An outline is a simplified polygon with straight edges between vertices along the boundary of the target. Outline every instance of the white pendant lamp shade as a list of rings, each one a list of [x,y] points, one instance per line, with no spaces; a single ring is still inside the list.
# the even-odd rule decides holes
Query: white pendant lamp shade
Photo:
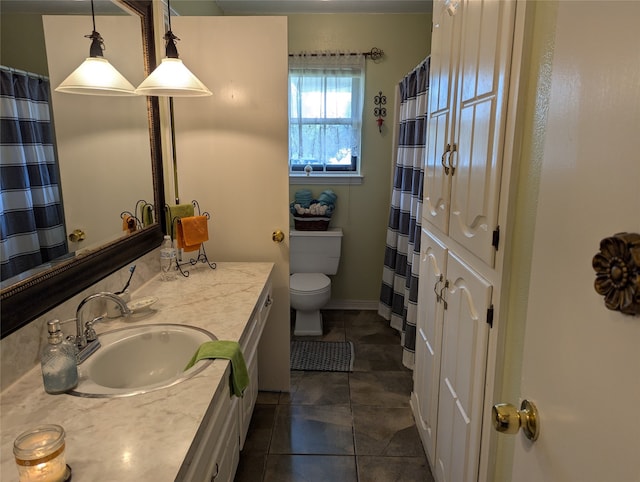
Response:
[[[93,95],[114,96],[131,96],[136,95],[134,86],[110,64],[108,60],[102,57],[89,57],[58,86],[54,91],[75,94]]]
[[[184,65],[181,59],[172,57],[167,57],[162,60],[160,64],[140,85],[134,92],[139,95],[156,96],[187,97],[209,96],[212,95],[211,91]]]
[[[96,30],[94,4],[91,0],[91,8],[93,28],[91,34],[84,36],[92,40],[90,48],[90,56],[57,87],[54,91],[66,93],[90,95],[115,96],[135,96],[135,88],[107,60],[103,56],[103,50],[104,46],[102,37]]]

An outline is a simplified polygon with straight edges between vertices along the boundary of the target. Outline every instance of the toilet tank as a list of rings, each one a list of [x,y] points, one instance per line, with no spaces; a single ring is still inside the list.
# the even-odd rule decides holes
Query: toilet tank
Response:
[[[343,235],[341,228],[331,228],[325,231],[300,231],[293,229],[290,232],[290,273],[321,273],[331,275],[337,273],[341,252],[341,243]]]

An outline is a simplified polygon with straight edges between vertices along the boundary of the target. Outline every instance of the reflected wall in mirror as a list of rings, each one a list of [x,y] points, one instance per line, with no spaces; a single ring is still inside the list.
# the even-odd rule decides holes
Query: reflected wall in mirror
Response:
[[[53,102],[61,170],[62,178],[63,200],[68,233],[78,228],[87,233],[86,243],[90,248],[77,251],[72,259],[44,267],[41,271],[2,288],[0,301],[2,305],[2,338],[51,308],[159,245],[162,239],[164,216],[158,216],[158,222],[132,233],[122,231],[123,226],[120,214],[124,211],[135,211],[137,200],[144,199],[156,206],[164,206],[161,152],[159,132],[158,98],[100,98],[54,93]],[[112,55],[119,70],[135,85],[156,66],[153,33],[153,9],[151,1],[121,0],[120,4],[134,17],[123,17],[111,26],[111,18],[96,17],[96,28],[108,42],[105,57]],[[49,59],[52,89],[88,56],[89,41],[83,37],[92,30],[91,17],[75,17],[74,27],[62,24],[64,19],[49,17],[45,19],[45,30],[55,36],[53,50],[63,52],[62,58],[58,52]],[[115,56],[123,50],[125,56],[133,54],[137,60],[120,62]],[[130,25],[128,34],[118,34],[122,20]],[[69,53],[79,49],[79,57]],[[70,243],[71,252],[78,248]],[[63,122],[58,127],[58,115]],[[116,111],[125,116],[117,118]],[[62,114],[55,112],[59,106]],[[88,1],[82,3],[91,8]],[[20,42],[19,38],[10,41]]]
[[[90,40],[84,37],[91,28],[91,18],[84,16],[43,16],[49,76],[52,89],[52,102],[67,234],[79,229],[85,234],[82,242],[69,242],[69,250],[75,252],[101,245],[123,236],[123,228],[130,229],[121,218],[121,213],[128,210],[133,216],[138,199],[153,204],[153,193],[145,96],[117,97],[60,93],[53,90],[87,57]],[[106,45],[105,57],[135,86],[144,80],[143,50],[138,18],[130,16],[97,16],[96,29],[102,36]]]

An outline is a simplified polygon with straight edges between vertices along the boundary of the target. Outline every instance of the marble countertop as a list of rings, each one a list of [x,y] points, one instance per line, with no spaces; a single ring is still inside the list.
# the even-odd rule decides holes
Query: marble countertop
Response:
[[[0,394],[1,448],[0,480],[9,481],[18,479],[12,452],[13,442],[18,434],[36,425],[50,423],[62,425],[66,432],[66,459],[73,471],[73,481],[119,482],[151,480],[158,482],[174,480],[207,409],[228,365],[228,361],[216,360],[191,379],[169,388],[125,398],[84,398],[67,395],[48,395],[43,388],[40,366],[35,367]],[[209,330],[220,339],[239,341],[272,270],[272,263],[219,263],[214,271],[203,265],[191,270],[189,278],[180,277],[174,282],[163,282],[156,277],[132,294],[132,300],[144,296],[154,296],[158,298],[148,316],[108,319],[95,326],[98,333],[133,324],[168,323],[190,324]]]

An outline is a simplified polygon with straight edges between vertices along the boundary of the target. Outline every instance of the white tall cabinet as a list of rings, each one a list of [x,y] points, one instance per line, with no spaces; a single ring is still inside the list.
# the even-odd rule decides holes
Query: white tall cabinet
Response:
[[[505,176],[509,173],[509,159],[504,156],[512,56],[516,18],[516,2],[481,0],[434,0],[427,148],[425,172],[416,353],[412,407],[425,450],[437,481],[467,482],[485,480],[490,407],[495,359],[496,328],[494,324],[494,310],[501,284],[500,224],[504,219]]]

